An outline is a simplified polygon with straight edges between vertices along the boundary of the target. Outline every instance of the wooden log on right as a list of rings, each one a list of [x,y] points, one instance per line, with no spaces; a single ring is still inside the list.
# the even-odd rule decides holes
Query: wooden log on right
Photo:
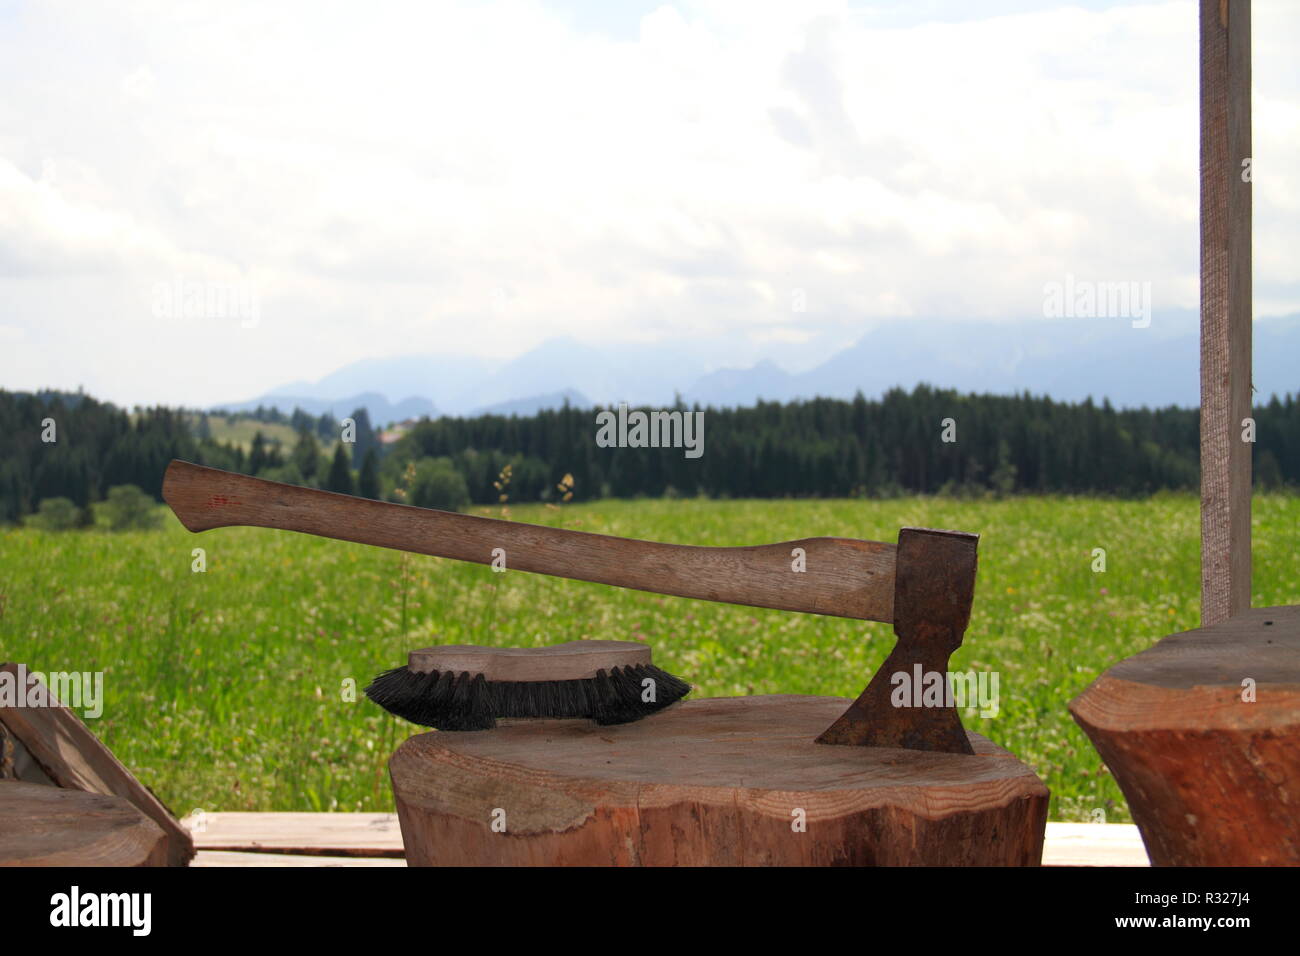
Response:
[[[1123,791],[1154,866],[1300,865],[1300,606],[1249,609],[1223,623],[1166,637],[1153,647],[1110,668],[1072,702],[1070,709]]]

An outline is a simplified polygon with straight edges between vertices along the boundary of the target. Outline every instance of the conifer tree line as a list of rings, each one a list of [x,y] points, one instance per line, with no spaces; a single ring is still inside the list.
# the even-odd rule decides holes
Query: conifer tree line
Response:
[[[43,499],[65,497],[81,507],[104,499],[115,485],[134,485],[158,500],[165,466],[173,457],[295,484],[435,507],[558,499],[557,486],[569,475],[573,500],[614,496],[829,497],[923,494],[1051,493],[1141,496],[1164,490],[1194,490],[1198,487],[1199,417],[1197,408],[1116,410],[1107,402],[1064,403],[1036,396],[969,395],[920,385],[911,391],[895,388],[878,399],[817,399],[733,409],[705,409],[703,455],[689,459],[679,447],[597,447],[596,410],[567,407],[526,416],[423,419],[386,446],[362,409],[354,412],[349,442],[339,421],[303,414],[246,417],[295,427],[293,441],[275,440],[258,431],[247,445],[213,439],[206,414],[164,407],[125,410],[82,394],[0,392],[0,521],[13,522],[34,511]],[[1257,488],[1300,488],[1300,394],[1262,401],[1255,409],[1254,475]],[[43,423],[53,420],[56,440],[43,442]]]

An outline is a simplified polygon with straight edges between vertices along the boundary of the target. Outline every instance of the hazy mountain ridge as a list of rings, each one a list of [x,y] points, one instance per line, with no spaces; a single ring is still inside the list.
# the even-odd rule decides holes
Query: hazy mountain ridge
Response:
[[[382,424],[426,416],[433,417],[439,413],[433,402],[425,398],[413,396],[392,403],[381,393],[370,391],[333,399],[320,398],[309,395],[283,394],[277,390],[260,398],[244,402],[228,403],[213,407],[210,411],[242,412],[254,410],[260,406],[277,408],[288,415],[296,408],[315,416],[329,413],[340,420],[359,408],[366,408],[373,423]]]
[[[921,382],[965,392],[1004,394],[1028,391],[1058,400],[1107,399],[1117,407],[1195,406],[1199,403],[1199,328],[1194,312],[1157,314],[1149,328],[1134,328],[1128,319],[1042,319],[1000,323],[946,320],[900,320],[881,324],[809,371],[792,374],[768,359],[746,368],[706,368],[688,350],[638,345],[588,346],[568,338],[552,339],[508,362],[450,356],[370,358],[349,364],[314,384],[298,383],[277,388],[257,399],[218,406],[233,412],[266,404],[290,413],[295,405],[311,413],[345,415],[363,405],[377,424],[423,415],[530,414],[568,402],[577,408],[618,403],[670,405],[679,394],[688,404],[734,407],[812,397],[850,398],[859,390],[871,398],[897,385],[909,389]],[[1254,377],[1257,399],[1300,390],[1300,315],[1258,320],[1254,327]]]

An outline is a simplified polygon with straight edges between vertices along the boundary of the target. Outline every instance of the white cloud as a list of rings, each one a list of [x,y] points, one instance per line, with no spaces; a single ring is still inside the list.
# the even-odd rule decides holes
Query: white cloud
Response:
[[[644,16],[634,40],[584,31],[540,2],[475,4],[135,3],[50,3],[21,10],[0,38],[0,325],[30,332],[0,348],[0,381],[10,388],[81,383],[117,400],[208,402],[247,396],[288,380],[314,378],[362,356],[439,350],[513,355],[550,336],[688,342],[698,334],[735,342],[734,355],[780,355],[784,342],[837,341],[881,316],[1026,316],[1040,308],[1042,283],[1066,274],[1153,281],[1159,306],[1194,307],[1197,269],[1196,5],[1187,1],[1091,11],[1068,7],[958,22],[909,23],[838,3],[664,5]],[[1260,313],[1300,310],[1293,260],[1300,200],[1300,99],[1291,63],[1300,28],[1300,7],[1255,3],[1256,297]],[[177,278],[255,284],[263,317],[255,330],[160,322],[147,308],[147,288]],[[805,289],[808,312],[791,314],[792,290]]]

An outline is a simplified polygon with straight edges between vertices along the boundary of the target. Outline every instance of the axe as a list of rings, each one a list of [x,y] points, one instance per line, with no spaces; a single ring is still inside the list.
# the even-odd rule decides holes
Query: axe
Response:
[[[645,541],[389,503],[269,481],[173,459],[163,479],[163,498],[191,533],[236,525],[286,530],[487,565],[503,554],[507,568],[681,597],[889,623],[893,623],[897,645],[854,703],[818,739],[820,743],[901,748],[968,754],[973,752],[946,688],[949,657],[961,644],[973,601],[978,535],[920,528],[902,528],[897,544],[836,537],[815,537],[757,546],[701,547]],[[900,674],[907,681],[938,674],[943,691],[939,705],[917,706],[922,688],[913,687],[912,706],[894,706],[890,693]]]

